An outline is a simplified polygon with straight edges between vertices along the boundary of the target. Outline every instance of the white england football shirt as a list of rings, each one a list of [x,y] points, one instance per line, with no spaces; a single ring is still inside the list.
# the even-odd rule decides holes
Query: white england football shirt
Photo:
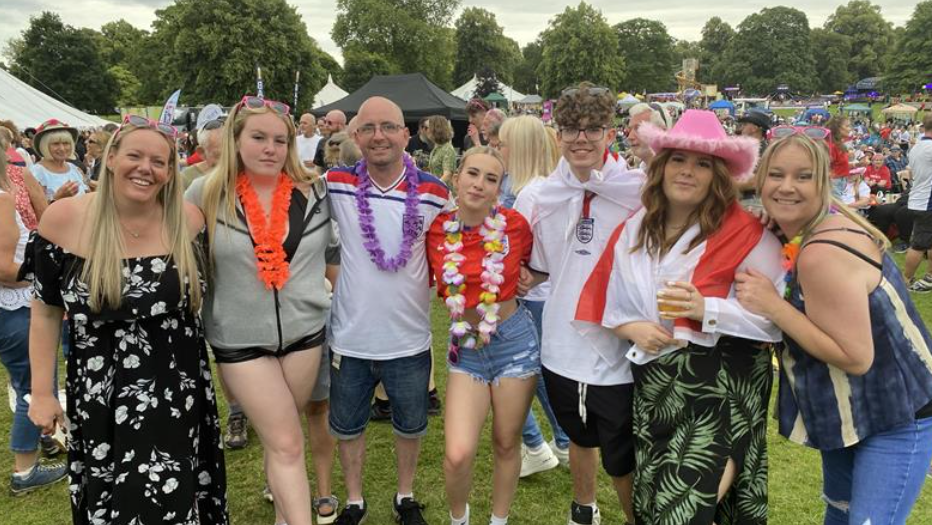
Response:
[[[417,238],[412,248],[412,255],[406,266],[396,272],[382,271],[375,265],[363,244],[355,196],[359,178],[353,168],[336,168],[327,173],[332,212],[340,227],[341,243],[341,266],[332,305],[331,321],[332,333],[331,349],[338,354],[362,359],[387,360],[415,355],[428,349],[431,343],[429,310],[430,296],[428,265],[425,250],[425,236],[435,217],[448,206],[449,194],[446,186],[437,177],[418,171],[419,216]],[[387,259],[399,252],[403,236],[403,221],[407,186],[401,173],[395,184],[384,191],[371,184],[369,191],[369,203],[373,211],[375,228]]]

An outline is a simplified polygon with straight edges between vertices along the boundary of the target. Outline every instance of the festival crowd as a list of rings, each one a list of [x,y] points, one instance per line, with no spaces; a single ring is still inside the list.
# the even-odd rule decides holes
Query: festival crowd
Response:
[[[425,525],[424,508],[414,493],[421,446],[431,414],[442,418],[445,449],[442,465],[450,525],[507,524],[520,479],[563,465],[572,473],[572,493],[545,516],[522,516],[521,523],[542,523],[565,511],[568,525],[599,525],[598,468],[608,475],[627,524],[767,524],[768,515],[767,425],[773,381],[779,381],[775,414],[780,435],[821,453],[826,524],[906,523],[932,461],[932,340],[909,293],[932,291],[932,274],[916,271],[932,251],[932,115],[926,114],[920,134],[912,127],[856,122],[839,115],[826,122],[779,122],[764,112],[748,112],[732,123],[700,108],[673,115],[657,104],[637,104],[620,119],[612,90],[583,82],[561,92],[550,124],[533,115],[509,116],[477,99],[468,103],[469,127],[458,151],[451,123],[441,115],[422,119],[412,135],[400,106],[382,96],[365,100],[352,120],[340,111],[293,120],[287,104],[247,94],[222,119],[205,123],[185,138],[169,125],[134,115],[91,133],[52,119],[22,134],[11,121],[0,124],[0,352],[17,400],[9,444],[15,458],[10,488],[16,495],[68,478],[73,523],[85,525],[230,524],[224,452],[246,447],[252,427],[264,452],[265,496],[274,504],[276,525],[361,524],[373,505],[389,505],[397,523]],[[364,493],[367,425],[380,419],[393,427],[396,483],[390,503]],[[479,444],[489,424],[493,467],[491,516],[471,516],[470,497]],[[434,293],[448,312],[447,378],[443,401],[434,383],[430,307]],[[65,408],[58,399],[58,348],[66,355]],[[536,396],[552,430],[549,443],[530,407]],[[332,493],[334,455],[340,460],[345,495]],[[215,383],[230,407],[222,433]],[[312,457],[315,484],[309,483],[305,453]],[[38,459],[67,450],[67,462]],[[903,274],[891,254],[906,252]]]

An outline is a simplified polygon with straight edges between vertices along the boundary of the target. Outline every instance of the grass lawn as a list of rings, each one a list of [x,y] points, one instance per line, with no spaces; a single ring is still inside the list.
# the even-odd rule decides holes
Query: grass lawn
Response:
[[[821,476],[819,457],[815,451],[790,443],[778,435],[771,425],[769,444],[770,460],[770,523],[774,525],[815,525],[821,523],[823,508],[820,498]],[[274,518],[272,507],[260,497],[263,481],[261,449],[255,434],[251,432],[248,449],[227,453],[228,490],[232,523],[239,525],[272,525]],[[510,523],[528,525],[565,525],[572,492],[569,471],[558,469],[520,481]],[[62,483],[21,498],[11,498],[6,487],[12,467],[12,454],[2,454],[0,469],[5,477],[0,492],[0,523],[20,525],[55,525],[71,523],[66,484]],[[370,507],[370,524],[379,525],[392,523],[389,503],[395,488],[393,440],[389,424],[371,424],[368,434],[368,461],[365,472],[365,489]],[[433,525],[449,524],[443,488],[443,427],[441,418],[433,418],[422,451],[415,493],[422,502],[427,504],[427,519]],[[471,506],[474,525],[485,525],[490,512],[492,462],[489,436],[487,431],[479,451]],[[609,480],[600,473],[599,494],[604,525],[623,524],[623,518]],[[437,370],[444,370],[445,311],[435,302],[433,313]],[[913,525],[932,523],[932,484],[926,486],[909,522]],[[9,435],[11,420],[5,386],[7,379],[4,371],[0,370],[0,433],[5,444]],[[918,296],[917,302],[927,322],[932,322],[932,296]],[[338,462],[334,474],[337,496],[345,497]],[[444,391],[446,371],[436,376],[440,390]]]

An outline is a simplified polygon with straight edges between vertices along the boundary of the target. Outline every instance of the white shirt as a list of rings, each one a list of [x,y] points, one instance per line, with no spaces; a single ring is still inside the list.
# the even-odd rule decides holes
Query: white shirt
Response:
[[[9,311],[13,311],[25,307],[30,307],[32,298],[31,287],[27,286],[16,288],[10,288],[0,284],[0,309]],[[25,250],[30,231],[25,226],[21,218],[19,211],[14,210],[15,219],[19,232],[19,237],[14,254],[13,262],[20,265],[24,259]],[[8,192],[0,190],[0,194],[4,194]]]
[[[597,194],[589,203],[588,221],[570,202],[587,190],[571,179],[566,189],[566,205],[552,207],[545,216],[539,212],[542,189],[538,192],[521,191],[514,208],[520,210],[531,209],[534,244],[530,265],[531,269],[548,274],[552,288],[544,308],[541,359],[542,366],[559,375],[578,382],[595,385],[617,385],[634,382],[628,359],[614,359],[627,353],[629,345],[616,337],[606,328],[596,344],[592,338],[585,338],[572,323],[581,292],[615,228],[639,207],[640,186],[644,183],[641,171],[628,171],[623,164],[609,160],[603,170],[605,184],[626,180],[631,191],[626,206],[623,199],[612,200]],[[567,171],[566,160],[562,159],[557,170],[547,178],[576,177]]]
[[[923,137],[910,149],[908,166],[911,172],[911,184],[907,209],[914,210],[927,211],[932,210],[932,138]]]
[[[854,182],[849,178],[842,196],[841,199],[844,204],[849,205],[866,196],[870,196],[870,187],[862,179],[857,187],[857,195],[856,195]]]
[[[355,195],[359,177],[350,168],[337,168],[327,173],[332,213],[339,225],[341,240],[341,267],[333,299],[331,317],[332,340],[330,347],[337,354],[368,360],[387,360],[412,356],[427,350],[431,343],[429,310],[430,300],[430,285],[425,243],[426,234],[435,217],[448,206],[449,194],[446,186],[437,178],[425,172],[418,172],[419,213],[418,234],[408,263],[396,272],[382,271],[375,265],[363,244]],[[368,193],[376,231],[387,260],[397,254],[403,239],[403,219],[405,207],[406,186],[402,173],[390,188],[383,191],[373,184]]]
[[[521,190],[521,194],[528,194],[524,199],[516,199],[514,203],[514,209],[523,215],[529,224],[533,224],[534,220],[533,213],[533,205],[537,191],[540,189],[545,179],[539,177],[535,177]],[[551,286],[549,281],[545,281],[527,292],[523,299],[529,301],[536,301],[534,302],[546,301],[550,294]]]
[[[299,157],[302,161],[313,161],[319,143],[322,138],[320,134],[316,133],[310,137],[306,137],[302,134],[300,134],[296,137],[297,141],[297,149]]]

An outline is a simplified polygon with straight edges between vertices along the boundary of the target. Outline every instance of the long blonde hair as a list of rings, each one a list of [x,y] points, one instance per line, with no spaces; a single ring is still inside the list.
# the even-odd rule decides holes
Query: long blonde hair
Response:
[[[555,143],[550,137],[540,119],[532,116],[521,116],[506,119],[498,134],[508,149],[508,175],[511,179],[513,193],[517,195],[520,191],[536,177],[546,177],[555,170],[556,164],[554,153],[557,147]]]
[[[286,124],[288,132],[288,153],[282,170],[295,182],[316,182],[319,178],[318,173],[305,170],[298,156],[296,145],[296,129],[290,117],[276,112],[268,107],[253,109],[237,104],[224,124],[221,139],[221,156],[215,168],[205,176],[204,188],[201,208],[205,214],[208,237],[211,241],[214,237],[217,223],[222,211],[224,216],[228,218],[235,217],[236,194],[235,189],[237,176],[245,169],[237,147],[237,142],[247,121],[251,116],[272,113],[276,115]],[[212,258],[214,242],[210,242]]]
[[[821,203],[819,212],[804,225],[800,232],[804,240],[815,227],[833,211],[837,212],[854,222],[866,231],[879,244],[887,248],[890,244],[886,236],[865,218],[841,202],[832,195],[830,158],[828,152],[827,146],[820,144],[803,134],[795,134],[771,143],[762,156],[756,171],[756,186],[758,195],[762,195],[763,186],[766,180],[773,157],[781,150],[790,145],[795,145],[806,151],[812,163],[812,176],[816,186],[816,191]]]
[[[112,168],[108,165],[110,155],[118,153],[122,141],[129,135],[139,130],[149,129],[126,124],[110,139],[102,156],[98,187],[90,207],[91,236],[81,278],[88,286],[90,307],[97,313],[105,306],[116,309],[121,304],[125,282],[124,271],[126,266],[123,234],[116,209]],[[200,251],[193,246],[185,210],[183,188],[178,169],[178,158],[174,141],[158,132],[154,132],[164,137],[170,148],[167,183],[160,189],[157,198],[163,209],[162,224],[168,236],[169,248],[167,258],[174,262],[177,269],[181,296],[188,294],[190,311],[197,314],[201,305],[201,278],[199,272]]]

